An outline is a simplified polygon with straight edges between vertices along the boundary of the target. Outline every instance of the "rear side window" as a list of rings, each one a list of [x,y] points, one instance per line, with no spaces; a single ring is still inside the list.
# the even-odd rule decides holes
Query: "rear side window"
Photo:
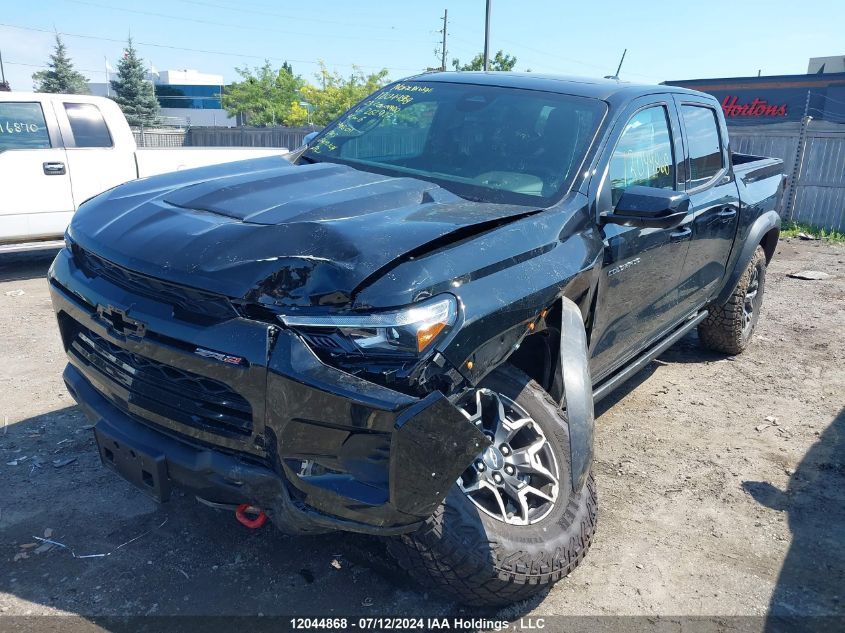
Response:
[[[51,144],[43,112],[40,104],[32,102],[5,102],[0,104],[0,151],[14,149],[39,149],[50,148]]]
[[[701,184],[714,177],[724,167],[721,142],[715,110],[702,106],[683,105],[681,109],[686,132],[690,159],[690,179],[693,186]]]
[[[666,110],[662,105],[644,109],[633,115],[627,123],[611,156],[609,173],[613,206],[615,207],[626,188],[636,185],[668,189],[674,189],[675,185],[674,165],[671,134]]]
[[[64,103],[64,107],[68,117],[71,129],[75,142],[75,146],[79,148],[95,148],[112,147],[112,138],[101,113],[97,105],[85,103]]]

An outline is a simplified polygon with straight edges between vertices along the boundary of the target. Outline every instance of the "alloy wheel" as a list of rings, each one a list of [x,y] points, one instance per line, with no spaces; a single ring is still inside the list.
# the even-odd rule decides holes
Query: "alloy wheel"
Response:
[[[553,508],[559,496],[559,470],[553,448],[542,429],[519,405],[502,395],[483,388],[474,391],[458,406],[464,416],[491,439],[492,444],[485,449],[458,479],[458,486],[475,506],[489,516],[510,525],[529,525],[544,519]]]
[[[746,289],[743,306],[743,335],[747,335],[753,326],[754,314],[756,307],[756,298],[758,294],[760,277],[758,267],[755,266],[752,270],[748,285]]]

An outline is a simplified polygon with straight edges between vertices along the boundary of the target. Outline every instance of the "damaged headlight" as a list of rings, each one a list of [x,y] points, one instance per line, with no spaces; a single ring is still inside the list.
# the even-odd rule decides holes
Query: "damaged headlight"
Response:
[[[363,353],[409,353],[418,354],[424,351],[453,325],[457,317],[457,301],[452,295],[444,294],[402,309],[368,314],[320,315],[279,315],[279,319],[288,327],[326,333],[336,332],[353,345],[356,351]]]

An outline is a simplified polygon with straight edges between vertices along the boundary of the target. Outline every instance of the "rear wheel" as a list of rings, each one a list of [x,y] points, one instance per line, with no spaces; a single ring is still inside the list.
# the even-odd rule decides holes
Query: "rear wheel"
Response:
[[[465,416],[482,430],[493,442],[461,476],[439,508],[417,532],[392,540],[388,548],[402,567],[424,586],[435,588],[464,603],[477,606],[505,605],[530,597],[571,572],[580,563],[590,545],[596,525],[596,493],[592,475],[577,493],[571,490],[567,416],[538,384],[512,366],[505,365],[492,372],[479,388],[457,403]]]
[[[721,306],[713,306],[709,308],[709,315],[698,327],[699,338],[703,345],[712,350],[732,355],[739,354],[748,347],[760,315],[764,293],[766,270],[766,256],[763,248],[758,246],[748,265],[727,302]]]

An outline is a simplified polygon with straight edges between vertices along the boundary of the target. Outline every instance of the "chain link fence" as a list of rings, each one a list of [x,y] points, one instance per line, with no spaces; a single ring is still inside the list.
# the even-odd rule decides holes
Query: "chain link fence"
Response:
[[[156,148],[169,147],[180,147],[191,146],[188,137],[189,131],[185,129],[161,128],[149,128],[141,127],[132,129],[133,134],[137,146],[141,148],[148,147]]]

